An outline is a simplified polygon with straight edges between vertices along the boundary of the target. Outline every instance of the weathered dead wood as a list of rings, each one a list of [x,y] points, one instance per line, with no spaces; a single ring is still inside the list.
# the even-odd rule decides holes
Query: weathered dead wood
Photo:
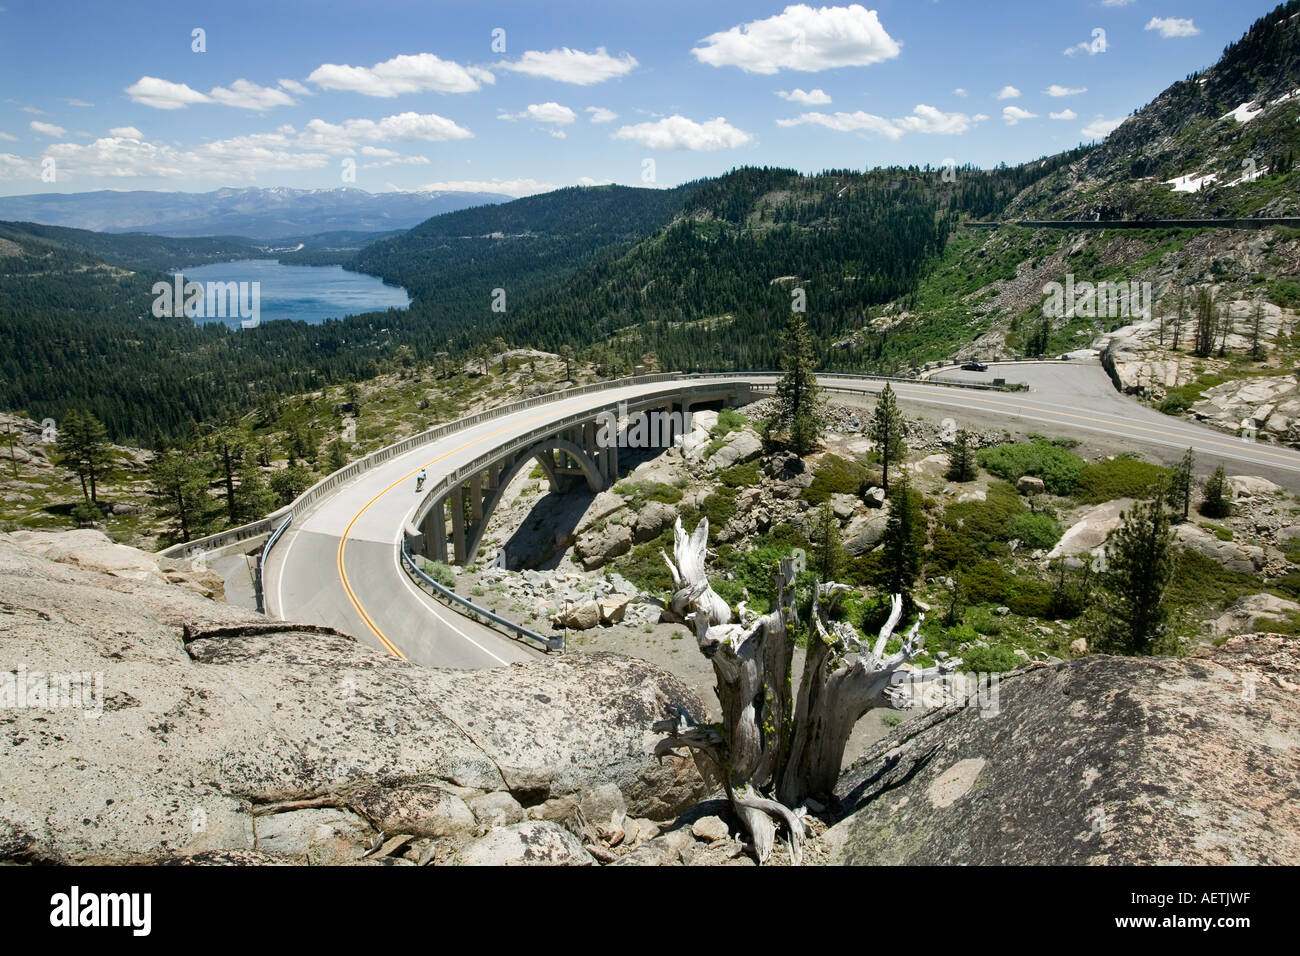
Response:
[[[667,558],[676,589],[669,608],[694,628],[699,648],[714,668],[722,720],[716,725],[697,725],[687,715],[655,724],[654,730],[668,734],[655,749],[659,756],[685,747],[693,754],[706,778],[719,781],[751,839],[760,863],[771,855],[779,823],[787,832],[792,858],[798,863],[805,832],[803,818],[809,798],[830,794],[837,780],[848,739],[857,720],[871,707],[906,707],[913,702],[901,682],[937,676],[939,668],[919,673],[903,666],[921,650],[920,615],[895,653],[884,653],[904,610],[901,595],[894,595],[890,616],[870,647],[849,623],[831,621],[834,604],[850,588],[829,582],[815,587],[804,669],[796,700],[791,686],[794,639],[798,623],[794,563],[783,559],[776,576],[777,599],[773,612],[760,616],[739,605],[739,623],[732,623],[730,610],[710,588],[704,570],[707,518],[688,536],[678,520],[675,526],[674,559]]]

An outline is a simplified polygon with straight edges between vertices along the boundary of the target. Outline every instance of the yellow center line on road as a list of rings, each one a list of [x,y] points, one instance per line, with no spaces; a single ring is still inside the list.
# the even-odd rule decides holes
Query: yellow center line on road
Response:
[[[368,628],[392,655],[406,661],[406,656],[388,637],[364,609],[351,585],[345,569],[345,551],[352,528],[365,512],[381,498],[398,486],[406,482],[421,470],[506,431],[551,417],[556,410],[551,408],[548,412],[496,430],[465,443],[413,469],[392,483],[372,498],[352,517],[341,536],[337,553],[337,569],[347,597]],[[571,410],[581,403],[575,403],[562,410]]]

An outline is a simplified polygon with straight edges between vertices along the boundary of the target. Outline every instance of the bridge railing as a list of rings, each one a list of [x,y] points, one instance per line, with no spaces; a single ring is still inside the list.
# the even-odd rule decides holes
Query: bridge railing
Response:
[[[255,593],[257,605],[256,609],[260,613],[266,613],[266,604],[264,592],[264,575],[266,563],[271,551],[280,538],[293,520],[293,515],[291,511],[272,533],[259,553],[255,573]]]
[[[549,650],[562,650],[564,645],[562,636],[548,637],[516,623],[471,601],[439,583],[427,574],[418,566],[407,545],[404,534],[400,546],[403,568],[408,571],[418,584],[422,584],[441,597],[457,604],[471,613],[482,617],[506,628],[522,638],[526,638],[539,643]]]

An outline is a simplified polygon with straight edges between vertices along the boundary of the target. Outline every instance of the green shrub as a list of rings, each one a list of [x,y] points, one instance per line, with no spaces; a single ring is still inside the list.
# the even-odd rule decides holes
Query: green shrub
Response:
[[[1024,512],[1014,516],[1010,522],[1010,530],[1013,536],[1032,548],[1039,549],[1049,549],[1058,542],[1063,532],[1059,523],[1051,514]]]
[[[755,460],[727,468],[718,473],[719,479],[724,486],[731,488],[753,487],[761,482],[761,469],[759,461]]]
[[[429,560],[425,560],[423,566],[424,573],[441,585],[449,589],[454,588],[456,581],[455,572],[446,563]]]
[[[1263,582],[1254,575],[1228,570],[1212,560],[1190,550],[1183,550],[1178,555],[1173,576],[1166,594],[1170,604],[1198,608],[1207,607],[1217,610],[1225,608],[1243,596],[1259,592]]]
[[[728,487],[720,487],[703,501],[701,508],[701,514],[709,519],[710,531],[711,536],[717,529],[721,529],[736,513],[737,509],[736,503],[737,489]]]
[[[630,508],[634,511],[640,511],[648,501],[656,501],[674,505],[683,498],[682,490],[666,483],[645,481],[622,481],[615,486],[614,491],[626,499]]]
[[[865,466],[860,463],[848,460],[833,454],[828,454],[822,458],[814,474],[812,483],[802,493],[801,498],[815,505],[823,503],[829,500],[832,494],[839,493],[859,495],[869,485],[875,482],[873,473]]]
[[[902,715],[896,711],[891,710],[883,713],[881,719],[883,724],[887,727],[894,727],[901,723],[903,719]]]
[[[1149,497],[1156,482],[1162,479],[1168,480],[1170,473],[1168,469],[1128,455],[1122,455],[1113,459],[1085,465],[1078,475],[1074,495],[1083,503],[1099,503],[1125,497],[1140,498]]]
[[[1048,491],[1058,495],[1070,494],[1086,462],[1070,451],[1046,441],[1035,442],[999,445],[979,450],[977,457],[980,465],[992,473],[1013,482],[1026,475],[1041,477]]]
[[[966,614],[967,622],[978,634],[989,637],[1001,635],[1005,629],[1005,623],[1003,618],[999,617],[986,608],[973,608]]]
[[[998,545],[1018,536],[1013,530],[1012,523],[1017,516],[1029,514],[1023,500],[1012,486],[1004,482],[995,482],[989,487],[986,500],[956,503],[948,506],[944,511],[940,529],[936,531],[930,557],[944,567],[948,568],[972,564],[982,556],[1004,552]]]
[[[1012,645],[1000,643],[987,647],[973,646],[961,652],[962,662],[961,669],[967,672],[986,673],[998,673],[1008,671],[1022,663],[1021,658],[1015,654]]]
[[[1279,589],[1294,597],[1300,597],[1300,572],[1290,572],[1272,581],[1272,585],[1276,588]]]
[[[710,583],[713,590],[717,594],[733,608],[746,598],[745,588],[737,581],[720,578],[713,578]]]
[[[729,408],[724,408],[719,411],[717,422],[710,431],[711,438],[722,438],[731,433],[744,427],[746,423],[745,417],[735,409]]]

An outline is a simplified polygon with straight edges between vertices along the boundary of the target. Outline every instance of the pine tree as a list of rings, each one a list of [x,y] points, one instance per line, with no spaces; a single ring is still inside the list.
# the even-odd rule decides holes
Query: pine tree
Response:
[[[1261,361],[1266,357],[1262,342],[1263,300],[1261,299],[1257,304],[1252,320],[1251,335],[1252,346],[1251,351],[1251,358],[1256,361]]]
[[[248,452],[242,459],[238,474],[238,484],[236,490],[237,522],[249,522],[257,520],[265,516],[276,507],[276,498],[264,478],[255,456]]]
[[[210,439],[210,443],[224,488],[227,506],[228,518],[232,524],[236,523],[237,511],[235,487],[235,478],[243,453],[243,434],[233,427],[225,426],[214,431]]]
[[[815,355],[812,335],[801,313],[794,313],[781,337],[781,367],[785,373],[776,385],[775,394],[776,411],[771,424],[773,430],[785,433],[788,447],[802,457],[817,447],[821,434],[821,405],[820,390],[814,373]]]
[[[97,502],[98,484],[109,477],[115,456],[104,426],[91,414],[73,410],[65,419],[59,432],[56,453],[56,462],[74,473],[80,481],[84,500]]]
[[[823,582],[834,581],[843,568],[844,558],[839,522],[829,502],[824,502],[818,510],[816,528],[816,570],[819,580]]]
[[[169,449],[155,456],[148,468],[153,494],[158,501],[160,515],[169,522],[171,536],[178,541],[189,541],[206,533],[212,510],[212,500],[208,494],[208,477],[199,457],[186,449]]]
[[[1194,354],[1198,357],[1209,357],[1213,349],[1218,328],[1218,308],[1212,289],[1202,289],[1197,298],[1197,323],[1195,331],[1195,339]]]
[[[911,488],[908,473],[903,471],[889,499],[890,508],[883,540],[883,550],[887,588],[890,593],[900,593],[908,597],[919,570],[922,534],[922,518],[918,498]]]
[[[905,436],[906,426],[898,407],[896,397],[890,385],[886,383],[877,402],[870,427],[870,436],[874,442],[882,463],[882,488],[889,493],[889,473],[890,465],[902,459],[906,454]]]
[[[1219,466],[1205,485],[1204,496],[1199,508],[1200,514],[1212,518],[1226,518],[1231,512],[1230,498],[1225,473],[1223,467]]]
[[[1181,520],[1186,521],[1189,517],[1192,492],[1195,457],[1193,449],[1189,447],[1179,464],[1175,469],[1170,479],[1169,498],[1170,506],[1181,513]]]
[[[967,482],[973,480],[977,475],[978,471],[974,453],[970,441],[969,434],[963,429],[959,429],[956,434],[955,440],[949,455],[949,465],[946,475],[947,480],[957,482]]]
[[[1107,547],[1108,566],[1102,577],[1103,597],[1097,621],[1100,632],[1092,642],[1097,650],[1137,655],[1154,653],[1166,648],[1168,613],[1164,598],[1174,570],[1173,537],[1165,504],[1166,489],[1162,480],[1156,484],[1154,497],[1149,502],[1140,502],[1123,515],[1121,526],[1113,533]]]
[[[327,460],[328,470],[331,472],[337,471],[348,464],[348,457],[346,449],[341,438],[336,438],[329,445],[327,451]]]

